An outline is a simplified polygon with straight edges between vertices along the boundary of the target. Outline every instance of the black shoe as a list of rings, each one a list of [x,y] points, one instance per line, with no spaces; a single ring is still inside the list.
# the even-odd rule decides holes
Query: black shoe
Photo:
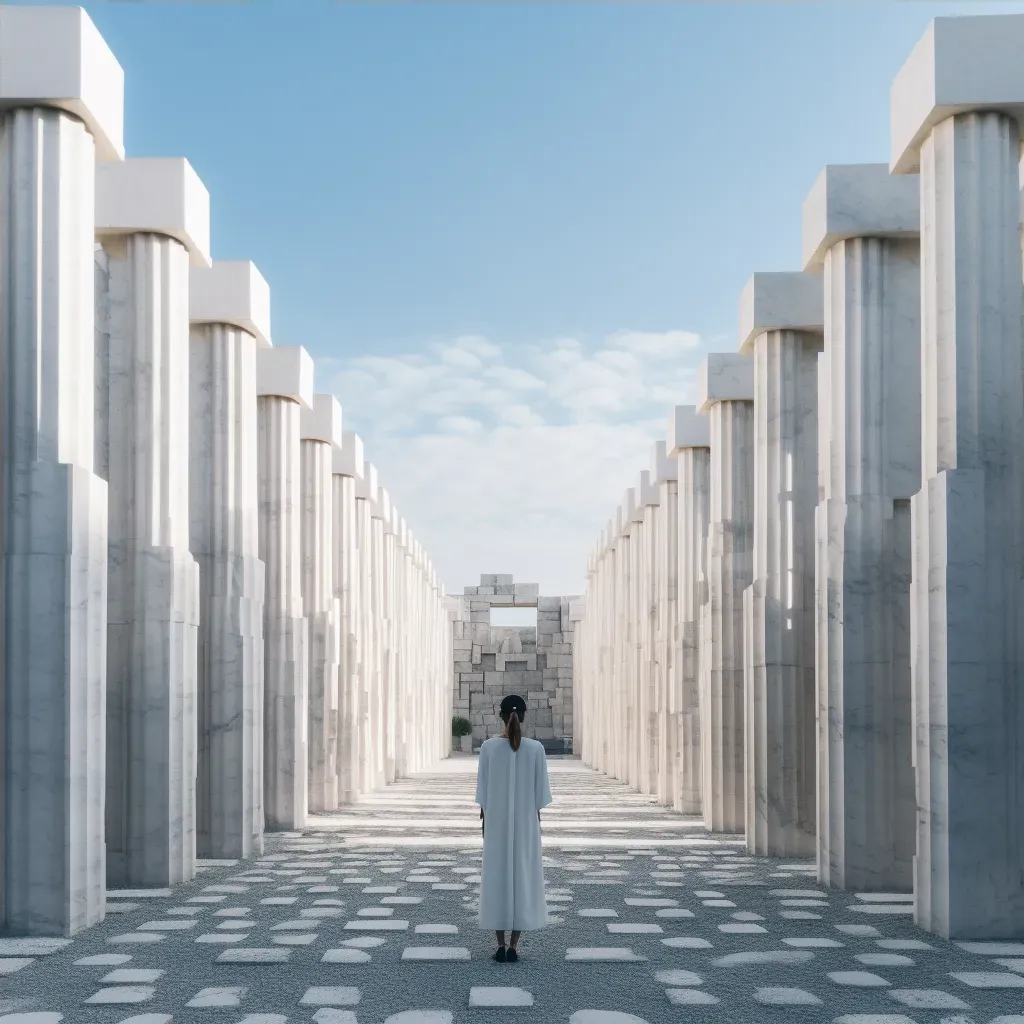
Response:
[[[519,958],[517,951],[513,948],[509,948],[506,954],[505,958],[507,962],[517,962]]]
[[[496,952],[493,957],[495,961],[502,963],[506,962],[507,958],[506,948],[502,945]]]

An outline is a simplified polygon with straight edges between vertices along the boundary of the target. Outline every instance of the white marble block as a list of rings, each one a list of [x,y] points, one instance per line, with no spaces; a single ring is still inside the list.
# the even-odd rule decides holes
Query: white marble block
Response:
[[[357,433],[345,432],[341,444],[333,453],[333,579],[334,595],[340,602],[341,625],[340,630],[341,646],[339,676],[339,713],[337,762],[339,803],[353,803],[358,795],[359,732],[360,710],[360,651],[358,646],[360,601],[358,562],[358,550],[356,544],[356,480],[363,476],[363,444]]]
[[[673,685],[670,691],[669,712],[678,715],[680,780],[675,810],[689,814],[701,814],[701,739],[699,626],[701,609],[706,601],[707,580],[705,574],[704,555],[709,513],[711,449],[707,421],[697,416],[695,406],[676,406],[670,417],[667,447],[669,455],[677,459],[678,495],[678,532],[677,611],[678,645]]]
[[[313,403],[313,363],[306,350],[297,345],[261,349],[257,355],[259,556],[266,566],[266,593],[264,611],[264,770],[263,785],[265,822],[268,828],[289,830],[304,827],[307,811],[309,629],[303,603],[301,522],[302,510],[301,465],[301,413]]]
[[[190,548],[200,567],[200,613],[198,683],[197,854],[206,858],[244,858],[261,852],[263,831],[263,628],[265,573],[259,554],[257,482],[257,421],[256,368],[258,348],[269,345],[269,303],[265,283],[251,264],[214,262],[210,268],[192,268],[190,282]]]
[[[886,165],[826,166],[803,206],[804,269],[824,271],[824,340],[819,407],[820,488],[823,498],[817,509],[818,873],[822,883],[862,891],[911,889],[916,817],[912,756],[910,653],[910,499],[920,490],[920,319],[919,198],[917,176],[891,176]]]
[[[740,306],[740,349],[754,360],[754,520],[753,583],[744,593],[746,794],[745,803],[747,849],[752,853],[775,856],[809,856],[815,848],[816,725],[814,603],[814,519],[818,500],[817,397],[817,360],[823,326],[823,276],[811,273],[755,274],[744,290]]]
[[[105,255],[97,323],[97,471],[109,482],[106,843],[108,884],[119,888],[174,885],[193,878],[196,846],[196,693],[199,569],[189,550],[189,265],[208,266],[209,196],[190,165],[180,158],[101,163],[96,172],[96,231]]]
[[[0,170],[0,358],[3,573],[3,798],[0,802],[0,915],[8,934],[70,935],[103,920],[105,876],[104,814],[107,581],[107,485],[94,470],[94,256],[95,162],[122,158],[123,74],[87,15],[79,8],[0,8]]]
[[[1022,740],[1024,729],[1021,581],[1024,577],[1024,393],[1022,389],[1022,272],[1019,227],[1020,116],[1024,113],[1023,16],[937,19],[932,23],[895,79],[891,92],[892,170],[921,175],[922,489],[912,501],[912,682],[914,694],[917,837],[914,870],[915,922],[928,931],[955,938],[1005,938],[1024,935],[1024,890],[1021,885],[1021,826],[1024,819]]]
[[[698,412],[708,418],[711,455],[706,561],[707,589],[700,622],[700,709],[702,744],[702,809],[706,827],[714,832],[735,833],[744,831],[746,792],[744,750],[743,592],[753,580],[754,404],[753,360],[740,354],[713,353],[707,357],[698,370]]]
[[[335,811],[338,806],[338,769],[337,765],[341,610],[334,591],[333,481],[333,457],[335,449],[341,449],[341,406],[333,395],[317,394],[310,409],[303,410],[301,418],[301,571],[303,606],[309,625],[308,767],[308,804],[310,812]]]

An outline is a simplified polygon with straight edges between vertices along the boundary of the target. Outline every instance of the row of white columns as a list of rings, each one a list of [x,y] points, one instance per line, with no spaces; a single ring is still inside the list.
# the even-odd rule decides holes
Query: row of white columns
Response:
[[[309,819],[448,754],[451,632],[443,589],[430,562],[363,457],[359,436],[341,433],[341,408],[334,396],[313,393],[313,362],[303,348],[271,346],[268,287],[252,263],[209,260],[209,194],[185,160],[124,159],[122,142],[123,74],[114,57],[82,9],[0,8],[0,310],[0,522],[2,635],[2,784],[0,788],[0,926],[15,934],[71,934],[104,918],[106,887],[168,886],[193,878],[197,858],[244,858],[262,851],[264,829],[302,829]]]
[[[591,557],[586,615],[578,638],[576,686],[584,760],[686,812],[701,813],[712,831],[745,833],[749,852],[775,856],[816,856],[821,883],[854,890],[914,890],[916,923],[927,930],[954,937],[1012,937],[1024,933],[1024,649],[1024,399],[1018,118],[1024,110],[1024,17],[936,19],[892,84],[892,165],[827,166],[803,208],[804,271],[753,275],[740,300],[740,354],[711,354],[700,369],[697,406],[675,409],[667,441],[610,521]],[[661,768],[653,781],[646,776],[651,746]],[[658,641],[644,643],[652,621]]]

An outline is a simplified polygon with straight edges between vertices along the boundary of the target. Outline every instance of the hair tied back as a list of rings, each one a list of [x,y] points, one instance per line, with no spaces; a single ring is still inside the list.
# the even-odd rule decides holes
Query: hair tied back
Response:
[[[513,751],[518,751],[521,743],[522,733],[519,718],[515,710],[512,710],[509,715],[507,725],[507,737],[512,747]]]

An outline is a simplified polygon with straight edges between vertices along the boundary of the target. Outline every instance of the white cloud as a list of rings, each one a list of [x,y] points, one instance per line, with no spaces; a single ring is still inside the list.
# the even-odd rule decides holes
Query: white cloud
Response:
[[[447,586],[457,592],[486,572],[511,572],[520,581],[540,583],[542,593],[568,593],[583,590],[588,553],[623,492],[649,464],[654,440],[662,438],[672,404],[692,402],[696,366],[704,351],[693,333],[621,331],[595,344],[574,338],[502,347],[480,336],[465,336],[416,351],[387,356],[367,355],[334,362],[334,390],[344,406],[346,429],[357,429],[401,513],[429,552]]]

